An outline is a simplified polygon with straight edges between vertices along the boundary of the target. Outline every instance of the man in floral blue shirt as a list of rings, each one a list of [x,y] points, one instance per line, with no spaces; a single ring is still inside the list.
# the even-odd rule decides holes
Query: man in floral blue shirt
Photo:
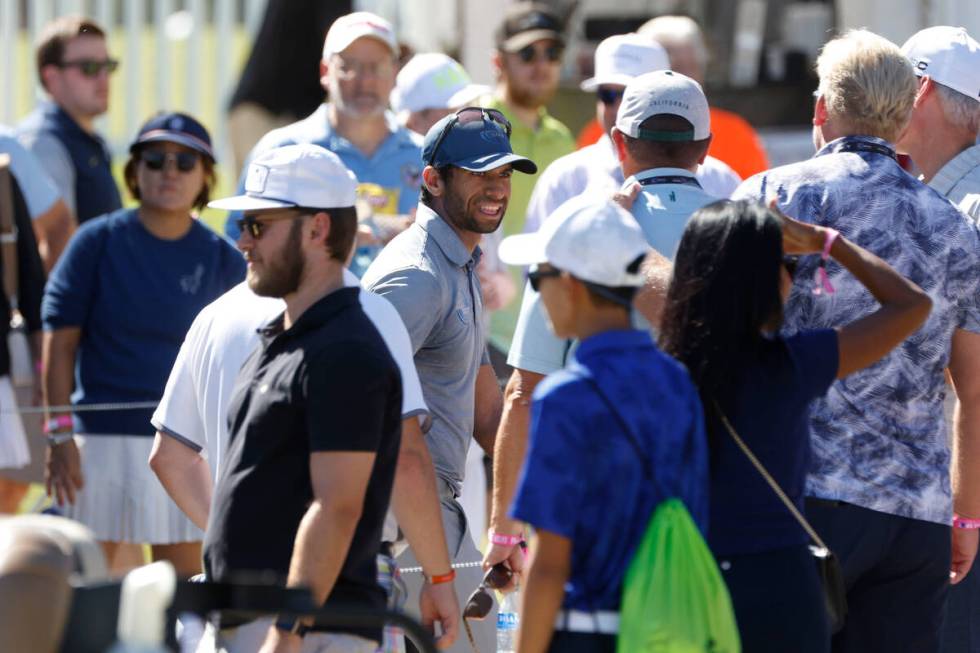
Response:
[[[929,293],[934,309],[925,326],[881,362],[834,384],[825,398],[815,402],[812,415],[813,468],[808,481],[808,515],[842,561],[848,591],[848,621],[834,640],[834,651],[936,651],[950,579],[957,582],[967,574],[977,550],[977,529],[952,528],[954,508],[964,523],[980,517],[980,424],[958,424],[954,461],[943,415],[947,367],[956,388],[973,386],[980,371],[980,361],[966,354],[980,334],[980,236],[977,227],[944,198],[898,166],[893,145],[908,124],[918,84],[911,65],[896,45],[867,31],[854,31],[825,45],[818,62],[819,85],[813,119],[816,157],[754,176],[737,190],[733,198],[776,198],[785,213],[834,229],[881,257]],[[787,329],[836,327],[875,310],[878,304],[860,283],[831,261],[825,265],[830,281],[815,292],[820,256],[801,261],[795,286],[785,308]]]

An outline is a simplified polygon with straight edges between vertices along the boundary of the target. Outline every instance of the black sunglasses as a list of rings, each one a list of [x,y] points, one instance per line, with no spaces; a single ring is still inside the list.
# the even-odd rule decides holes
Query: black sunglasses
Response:
[[[265,227],[270,223],[282,220],[299,218],[314,214],[322,210],[303,207],[289,207],[290,214],[286,215],[271,216],[255,215],[247,215],[236,219],[235,223],[241,233],[249,233],[252,238],[256,240],[260,239],[263,235]]]
[[[119,61],[114,59],[98,60],[94,60],[84,59],[86,60],[68,61],[62,62],[57,66],[60,68],[78,68],[81,73],[86,77],[95,78],[103,71],[110,74],[116,71],[119,65]]]
[[[147,167],[151,170],[158,171],[163,170],[168,160],[173,159],[178,170],[182,172],[188,172],[192,170],[200,159],[200,155],[194,152],[184,152],[168,153],[161,150],[151,149],[145,149],[140,154],[140,158]]]
[[[557,277],[561,275],[561,270],[554,268],[542,270],[540,267],[536,267],[528,272],[528,279],[532,288],[535,292],[539,292],[540,283],[542,279],[552,277]]]
[[[799,256],[784,256],[782,260],[783,267],[785,268],[791,279],[794,277],[799,263]]]
[[[520,49],[516,53],[523,63],[530,63],[543,57],[547,61],[552,63],[559,62],[563,55],[564,48],[556,44],[549,45],[539,49],[532,44]]]
[[[511,124],[499,110],[477,107],[466,107],[458,111],[445,125],[439,135],[433,148],[431,157],[427,164],[436,165],[438,151],[449,132],[458,124],[465,124],[476,121],[478,119],[495,123],[501,126],[509,139],[511,135],[512,128]]]
[[[463,616],[464,620],[469,619],[481,620],[486,618],[492,609],[494,600],[489,590],[500,590],[509,584],[513,576],[512,570],[503,563],[498,563],[488,570],[479,586],[469,597],[464,607]]]
[[[598,87],[597,94],[598,98],[603,104],[610,105],[617,103],[622,99],[625,89],[616,89],[605,87]]]

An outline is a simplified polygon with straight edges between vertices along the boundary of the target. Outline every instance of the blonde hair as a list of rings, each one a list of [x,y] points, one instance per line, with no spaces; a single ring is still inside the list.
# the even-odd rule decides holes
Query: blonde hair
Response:
[[[708,62],[708,52],[701,28],[691,17],[676,15],[666,15],[650,19],[639,28],[636,32],[656,41],[665,47],[685,45],[693,48],[697,61],[703,70]]]
[[[889,141],[895,141],[909,122],[917,88],[917,84],[911,63],[894,43],[869,31],[861,29],[850,31],[824,45],[817,61],[817,72],[820,80],[818,92],[824,99],[829,114],[839,118],[857,134],[879,137]]]

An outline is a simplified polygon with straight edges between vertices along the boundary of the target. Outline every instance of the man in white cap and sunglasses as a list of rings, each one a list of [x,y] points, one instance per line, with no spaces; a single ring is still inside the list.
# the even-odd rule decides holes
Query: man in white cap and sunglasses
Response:
[[[631,212],[639,224],[647,244],[655,250],[660,271],[658,281],[666,288],[663,267],[673,256],[688,219],[693,212],[716,199],[701,187],[696,171],[705,157],[711,139],[708,103],[699,84],[686,76],[666,69],[639,75],[626,86],[611,134],[626,179],[621,190],[636,193]],[[491,521],[491,530],[503,536],[488,549],[485,559],[486,567],[507,559],[512,569],[523,566],[522,552],[506,543],[505,537],[520,534],[520,525],[508,517],[507,511],[516,486],[526,446],[530,413],[530,395],[545,376],[564,367],[574,349],[575,342],[556,335],[548,329],[541,295],[528,285],[525,290],[516,331],[508,362],[514,369],[505,391],[505,404],[494,455],[494,491]],[[596,192],[609,198],[612,190],[605,188]]]
[[[442,53],[420,53],[412,57],[398,72],[395,87],[391,94],[391,106],[400,123],[423,137],[437,121],[459,109],[474,104],[477,99],[490,91],[489,87],[473,83],[468,73],[459,62]]]
[[[937,26],[919,31],[904,44],[903,51],[910,60],[918,80],[918,88],[909,125],[897,142],[897,150],[908,154],[922,173],[922,180],[956,205],[971,220],[980,222],[980,146],[976,143],[980,130],[980,44],[961,27]],[[980,632],[975,628],[980,616],[980,575],[975,568],[959,583],[951,587],[947,603],[942,646],[942,651],[980,650]],[[980,426],[980,375],[976,374],[973,383],[961,378],[956,388],[957,403],[948,395],[947,405],[955,403],[953,431],[962,434]],[[970,347],[965,353],[971,360],[980,360],[980,337],[962,333],[956,341],[959,348]],[[968,437],[957,438],[962,446],[972,440]]]
[[[333,154],[316,145],[300,144],[275,149],[258,156],[249,166],[245,195],[213,201],[211,207],[242,210],[240,246],[250,260],[250,281],[237,286],[200,312],[190,328],[152,421],[157,432],[150,464],[175,503],[201,528],[210,523],[212,528],[238,523],[217,505],[212,515],[212,477],[223,479],[239,450],[229,441],[228,410],[233,403],[232,386],[244,361],[260,346],[260,330],[289,306],[277,297],[289,288],[308,283],[310,253],[303,250],[303,220],[324,213],[330,217],[331,232],[325,245],[339,265],[348,259],[353,236],[356,179]],[[359,304],[397,364],[401,381],[401,441],[392,507],[428,578],[449,574],[449,557],[441,537],[442,525],[431,462],[421,431],[430,420],[412,358],[408,335],[395,309],[382,297],[363,291],[357,294]],[[422,623],[441,622],[443,644],[453,641],[458,621],[458,605],[452,583],[427,585]],[[356,546],[366,551],[381,549],[377,561],[377,580],[390,594],[395,573],[392,546],[397,537],[397,526],[388,518],[377,543],[369,539]],[[218,635],[231,650],[264,639],[268,624],[237,624],[224,622]],[[286,510],[290,504],[284,497],[270,497],[281,484],[270,480],[268,488],[253,487],[263,498],[238,491],[235,502],[260,506],[266,497]],[[258,563],[274,570],[271,557],[282,535],[264,531],[255,541]],[[212,560],[236,558],[223,550],[244,548],[239,537],[214,536]],[[378,497],[371,492],[361,518],[377,519]],[[339,270],[345,287],[356,288],[359,281],[346,269]],[[350,406],[343,411],[357,420],[374,413]],[[336,388],[342,395],[355,386],[351,376]],[[339,422],[337,416],[324,421],[323,428],[335,428]],[[247,473],[258,483],[261,469]],[[365,386],[356,391],[358,396],[371,391]]]
[[[482,236],[498,229],[508,207],[513,171],[532,175],[537,169],[533,161],[513,153],[509,140],[510,125],[498,111],[469,107],[439,121],[426,134],[423,152],[423,187],[415,223],[388,244],[361,279],[364,287],[385,297],[395,305],[409,332],[425,399],[434,418],[426,438],[436,471],[448,548],[455,562],[474,562],[480,558],[457,499],[463,480],[466,454],[472,438],[491,454],[500,412],[500,391],[486,351],[481,286],[475,269],[482,255],[479,245]],[[491,616],[475,628],[479,650],[493,649],[495,617]],[[460,591],[474,590],[483,576],[477,567],[458,570]],[[410,598],[422,587],[418,579],[406,575]],[[412,560],[403,556],[399,561],[402,567],[412,566]],[[467,651],[465,643],[450,650]]]

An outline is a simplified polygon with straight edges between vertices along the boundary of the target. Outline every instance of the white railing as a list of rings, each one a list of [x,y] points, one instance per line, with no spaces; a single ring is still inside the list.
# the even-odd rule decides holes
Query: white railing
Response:
[[[107,30],[110,54],[123,63],[112,81],[109,111],[98,125],[115,152],[124,151],[142,122],[159,110],[181,110],[195,116],[211,130],[221,160],[230,161],[223,116],[265,8],[266,0],[81,0],[0,0],[0,124],[13,125],[27,115],[44,96],[37,82],[34,54],[35,38],[46,23],[56,16],[78,14],[89,16]]]

